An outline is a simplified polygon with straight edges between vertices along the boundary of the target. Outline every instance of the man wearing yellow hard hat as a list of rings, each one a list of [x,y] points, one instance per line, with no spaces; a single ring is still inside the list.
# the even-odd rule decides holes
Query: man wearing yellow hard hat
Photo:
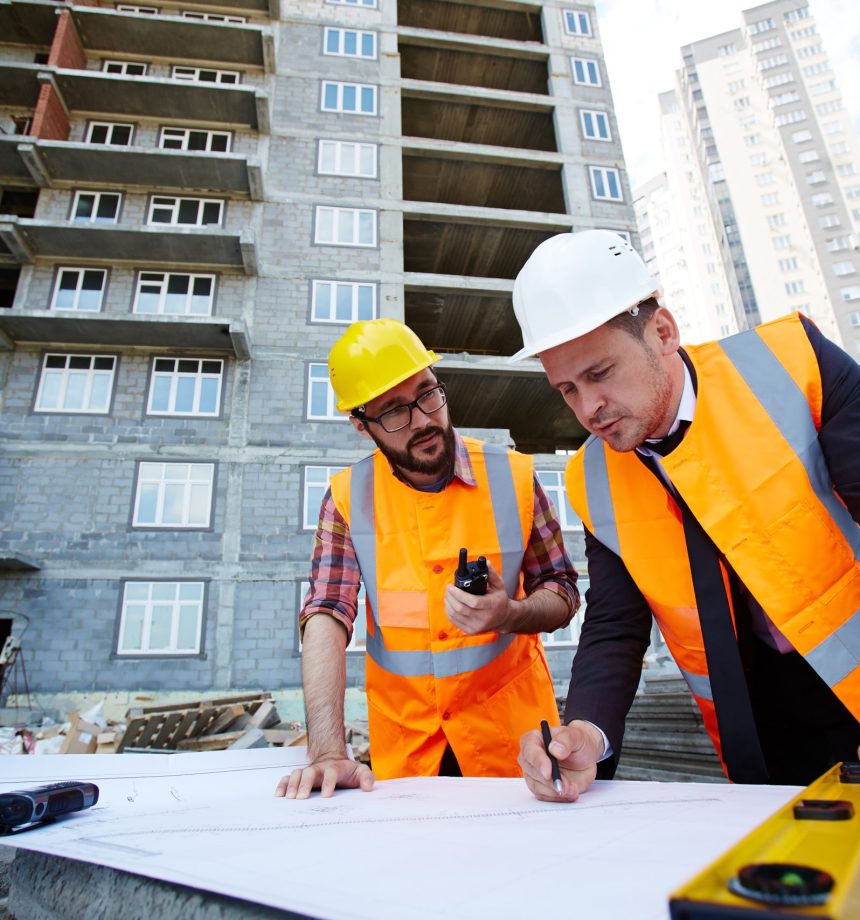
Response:
[[[523,737],[521,762],[527,784],[540,799],[573,801],[595,776],[611,777],[620,752],[625,719],[639,680],[653,615],[694,698],[731,782],[807,785],[840,760],[854,760],[860,736],[860,365],[796,312],[719,341],[681,348],[678,327],[670,311],[659,303],[657,283],[628,241],[604,229],[550,237],[535,250],[515,280],[513,302],[525,347],[514,359],[537,355],[550,381],[591,436],[567,464],[566,487],[571,505],[583,521],[590,578],[589,601],[573,666],[564,727],[555,728],[549,751],[561,761],[562,795],[555,791],[541,737],[535,731]]]
[[[366,680],[372,767],[379,778],[422,775],[518,776],[517,757],[520,735],[544,719],[559,724],[552,682],[538,634],[565,626],[579,605],[575,572],[564,547],[556,514],[535,476],[531,457],[457,434],[450,423],[445,388],[432,369],[438,359],[406,325],[389,318],[352,324],[329,352],[329,372],[339,411],[348,412],[354,429],[377,445],[372,455],[333,477],[320,511],[308,591],[301,613],[303,675],[310,765],[283,778],[275,793],[304,799],[317,787],[326,797],[339,785],[371,789],[375,775],[346,756],[344,738],[345,651],[356,616],[367,615]],[[486,584],[482,595],[453,586],[462,548],[473,563],[465,568]],[[360,580],[366,587],[367,612],[356,610]]]

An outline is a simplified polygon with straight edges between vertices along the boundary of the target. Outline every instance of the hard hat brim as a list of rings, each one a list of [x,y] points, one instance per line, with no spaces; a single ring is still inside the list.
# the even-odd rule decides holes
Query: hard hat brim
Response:
[[[336,402],[336,409],[341,412],[348,413],[361,405],[365,405],[416,374],[442,360],[442,356],[438,355],[434,352],[428,350],[428,354],[431,359],[420,366],[408,369],[405,373],[398,375],[384,386],[373,389],[369,392],[364,400],[353,404],[347,404],[342,401]]]

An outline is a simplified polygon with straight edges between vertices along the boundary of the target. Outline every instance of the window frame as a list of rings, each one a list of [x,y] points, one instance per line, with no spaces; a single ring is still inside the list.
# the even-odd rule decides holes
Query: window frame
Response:
[[[319,513],[323,497],[330,486],[332,476],[346,469],[346,466],[322,464],[308,464],[303,467],[302,474],[302,485],[301,506],[302,510],[300,530],[304,532],[316,531],[319,520]],[[321,489],[322,491],[312,511],[313,515],[312,521],[309,520],[308,513],[310,509],[308,502],[310,489]],[[308,482],[308,473],[312,470],[327,470],[324,486],[321,482]]]
[[[592,165],[588,165],[589,181],[593,199],[597,201],[606,201],[616,203],[621,203],[625,202],[620,170],[614,167]],[[606,188],[609,190],[611,185],[610,178],[614,178],[618,193],[617,197],[610,195],[603,195],[598,192],[597,178],[600,173],[606,174],[600,177],[600,178]]]
[[[608,112],[600,110],[583,108],[579,109],[580,123],[580,127],[584,139],[602,142],[611,142],[613,138]],[[606,136],[588,133],[588,121],[590,120],[595,123],[595,126],[599,128],[599,124],[602,120],[606,132]]]
[[[583,523],[571,506],[567,496],[564,470],[539,469],[535,468],[535,474],[543,490],[552,503],[555,510],[557,519],[562,531],[580,533],[584,531]],[[556,478],[555,482],[550,481],[550,478]]]
[[[130,526],[135,531],[204,532],[213,530],[215,491],[217,473],[217,466],[215,462],[183,461],[147,461],[137,461],[135,468],[131,521]],[[178,522],[164,522],[164,514],[165,496],[168,485],[182,485],[182,520]],[[205,523],[189,519],[193,490],[195,485],[208,485],[208,491]],[[155,521],[141,521],[140,517],[143,488],[152,484],[156,484],[156,506]],[[185,480],[171,479],[165,475],[168,467],[188,467]],[[194,468],[209,470],[208,484],[205,480],[196,480],[191,477]],[[161,468],[161,477],[145,478],[144,471],[148,467]]]
[[[572,9],[566,8],[561,11],[565,36],[584,38],[593,38],[594,35],[589,11],[581,9]]]
[[[111,75],[129,77],[144,77],[148,75],[148,63],[121,59],[106,58],[102,60],[101,72]],[[142,68],[142,73],[128,73],[128,67],[138,68]],[[119,66],[120,70],[112,70],[108,68]]]
[[[104,300],[108,284],[109,270],[105,268],[96,268],[84,266],[61,265],[57,266],[49,309],[61,311],[91,313],[97,313],[102,312],[104,305]],[[83,281],[87,273],[101,273],[102,283],[99,295],[98,307],[93,309],[78,307]],[[62,289],[61,281],[65,272],[77,272],[80,276],[79,281],[75,288],[75,306],[58,306],[57,301]]]
[[[337,397],[331,384],[327,364],[320,362],[308,362],[306,374],[306,393],[305,408],[307,421],[347,421],[349,416],[338,411],[336,407]],[[314,414],[313,409],[315,395],[324,387],[325,395],[326,409],[324,414]]]
[[[79,224],[118,224],[123,201],[123,193],[117,192],[82,190],[75,190],[68,219],[70,223]],[[103,199],[116,198],[116,212],[114,217],[110,219],[98,219],[97,213]],[[88,195],[94,199],[94,205],[92,209],[92,216],[80,218],[76,214],[81,198]]]
[[[150,659],[155,658],[204,658],[205,625],[209,583],[208,579],[148,579],[131,578],[122,580],[122,589],[119,595],[119,604],[113,657]],[[152,595],[154,586],[170,584],[177,586],[175,599],[172,603],[170,636],[178,635],[178,609],[182,604],[182,600],[179,596],[182,585],[200,585],[200,598],[195,601],[197,606],[196,639],[196,649],[153,649],[141,643],[141,649],[123,650],[123,642],[127,627],[127,611],[129,604],[128,589],[131,585],[148,585],[148,596],[144,604],[148,610],[154,605]],[[141,638],[151,635],[152,615],[151,609],[141,629]]]
[[[356,115],[368,117],[378,117],[379,105],[379,86],[375,84],[322,79],[321,83],[320,104],[320,111],[327,113]],[[360,106],[356,108],[344,108],[344,97],[346,89],[354,89],[356,101]],[[336,88],[337,103],[335,107],[326,107],[326,94],[329,87]],[[373,102],[372,110],[364,110],[362,101],[364,90],[370,90]]]
[[[571,56],[570,59],[572,80],[575,85],[597,87],[601,89],[603,85],[599,62],[598,58],[589,58],[585,57]],[[577,73],[577,63],[582,65],[582,71],[584,76],[588,75],[592,66],[597,83],[586,79],[579,79]]]
[[[134,144],[135,125],[130,123],[94,120],[88,121],[83,142],[89,144],[100,146],[130,147]],[[109,140],[104,142],[96,141],[92,140],[93,129],[103,127],[108,129],[111,135],[116,128],[129,128],[129,141],[125,144],[115,143]]]
[[[212,316],[214,312],[217,284],[217,275],[211,273],[160,271],[147,269],[138,271],[133,292],[132,313],[136,315],[169,316]],[[185,277],[189,278],[188,292],[186,296],[187,307],[182,313],[170,312],[163,310],[169,293],[168,286],[172,277]],[[162,275],[162,290],[159,294],[159,309],[155,311],[142,311],[138,309],[140,301],[141,289],[144,283],[155,284],[155,280],[144,276]],[[209,296],[209,311],[205,313],[195,312],[190,309],[194,295],[194,282],[198,279],[211,279],[211,290]]]
[[[317,148],[317,174],[323,176],[337,176],[353,178],[378,179],[379,144],[365,141],[348,141],[332,139],[319,138]],[[371,150],[372,155],[372,172],[348,171],[341,166],[344,156],[344,150],[349,147],[355,148],[355,161],[360,167],[362,160],[361,149]],[[324,168],[324,150],[329,149],[326,145],[333,145],[333,152],[335,164],[333,169]]]
[[[232,150],[233,132],[166,125],[162,125],[159,129],[158,144],[158,149],[196,153],[213,153],[218,154],[225,153],[229,154]],[[188,144],[192,134],[206,135],[207,145],[205,149],[191,148]],[[175,132],[183,135],[180,147],[169,147],[164,145],[167,132]],[[211,150],[211,141],[217,137],[226,137],[226,150]]]
[[[332,206],[326,205],[316,205],[314,209],[314,237],[313,241],[315,245],[370,249],[378,248],[378,210],[370,208]],[[355,241],[361,232],[362,215],[372,215],[372,242]],[[356,234],[351,241],[344,241],[340,240],[342,221],[346,220],[346,214],[351,214],[353,227]],[[321,234],[322,217],[331,211],[333,235],[332,239],[322,239]]]
[[[349,324],[364,319],[375,319],[378,315],[378,285],[373,282],[346,281],[335,279],[311,279],[311,288],[310,322],[314,323],[337,324]],[[338,299],[338,288],[348,286],[351,290],[350,299],[351,316],[343,319],[337,318]],[[332,286],[329,301],[329,319],[317,313],[318,292],[324,284]],[[361,290],[365,288],[370,290],[372,300],[370,317],[366,317],[361,314],[360,298]]]
[[[364,60],[378,60],[378,37],[376,32],[372,30],[365,30],[335,26],[325,26],[323,30],[323,38],[322,55],[327,56],[333,56]],[[354,33],[356,37],[356,53],[350,53],[344,50],[347,33]],[[360,50],[366,37],[370,37],[372,44],[372,54],[365,54]],[[333,34],[337,36],[337,42],[338,50],[329,50],[330,38]]]
[[[43,354],[42,361],[33,402],[33,412],[40,414],[90,415],[109,415],[112,407],[119,355],[113,354],[50,351]],[[86,372],[85,391],[87,408],[68,408],[64,405],[49,408],[40,405],[44,395],[46,378],[49,370],[54,372],[61,371],[60,393],[64,404],[68,391],[68,384],[74,370],[84,370],[69,367],[71,359],[86,358],[90,360],[90,367]],[[100,374],[108,377],[107,393],[104,408],[91,408],[91,401],[94,379]],[[48,360],[52,358],[64,358],[67,365],[63,368],[48,368]],[[110,359],[113,365],[109,372],[94,366],[97,359],[105,360]]]
[[[226,199],[191,196],[177,196],[154,194],[149,197],[146,222],[147,226],[173,227],[224,228],[226,213]],[[179,213],[183,203],[196,202],[198,213],[196,222],[178,221]],[[206,205],[218,204],[219,217],[217,222],[202,222]],[[172,210],[172,215],[170,221],[158,221],[154,220],[155,209]],[[173,202],[170,206],[165,202]]]
[[[178,17],[194,21],[203,21],[209,23],[221,23],[233,25],[238,24],[247,24],[248,18],[240,15],[217,13],[212,13],[204,11],[190,10],[181,10]]]
[[[221,418],[222,400],[224,389],[225,361],[219,358],[199,358],[171,356],[154,356],[149,371],[145,414],[150,417],[191,418]],[[190,377],[194,379],[193,408],[189,411],[182,411],[175,408],[180,381]],[[217,378],[217,388],[214,411],[201,411],[200,405],[204,381]],[[152,408],[157,389],[157,380],[169,379],[168,400],[168,408],[163,409]],[[198,364],[198,369],[194,372],[180,368],[181,363],[193,361]],[[205,364],[219,364],[219,371],[217,375],[203,370]],[[174,367],[170,371],[159,369],[158,362],[173,361]]]
[[[217,68],[199,67],[184,65],[173,65],[171,69],[171,79],[181,82],[190,83],[201,83],[211,85],[229,86],[242,84],[242,72]],[[203,80],[199,78],[201,73],[212,73],[217,77],[213,80]],[[235,79],[221,79],[225,77],[235,77]]]

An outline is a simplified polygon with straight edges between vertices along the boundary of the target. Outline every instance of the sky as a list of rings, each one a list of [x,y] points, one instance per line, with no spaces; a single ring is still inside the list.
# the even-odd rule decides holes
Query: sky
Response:
[[[658,129],[658,94],[674,88],[674,74],[681,64],[680,50],[683,45],[741,27],[743,10],[756,8],[756,2],[736,0],[596,0],[599,26],[631,187],[635,189],[663,170]],[[856,133],[860,136],[860,18],[856,0],[809,0],[810,12],[815,19]]]

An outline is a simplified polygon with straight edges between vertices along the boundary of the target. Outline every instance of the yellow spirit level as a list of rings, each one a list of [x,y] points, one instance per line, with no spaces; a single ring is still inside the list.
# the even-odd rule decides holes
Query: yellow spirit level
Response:
[[[791,918],[824,918],[828,920],[855,920],[860,917],[860,763],[837,764],[669,898],[671,920],[787,920]]]

